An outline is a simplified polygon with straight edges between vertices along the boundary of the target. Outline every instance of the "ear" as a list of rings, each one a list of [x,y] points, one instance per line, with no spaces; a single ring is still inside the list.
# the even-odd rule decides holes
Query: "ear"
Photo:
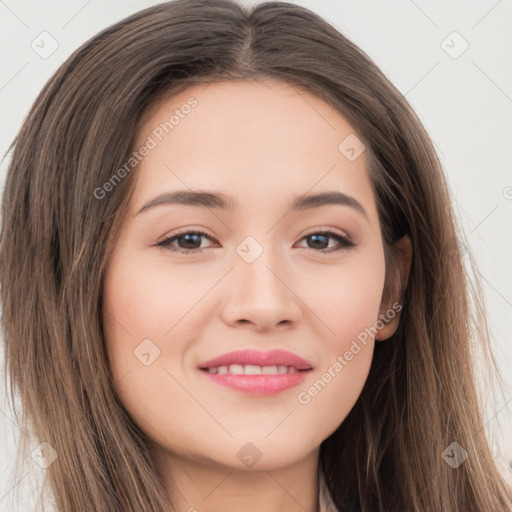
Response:
[[[383,327],[378,329],[375,338],[376,341],[383,341],[391,337],[396,331],[398,327],[400,319],[400,314],[398,308],[392,307],[393,304],[400,303],[402,292],[406,288],[409,276],[412,258],[412,245],[409,236],[404,236],[396,242],[392,250],[394,257],[394,262],[391,264],[393,268],[389,275],[385,278],[385,287],[379,313],[378,325],[383,325]]]

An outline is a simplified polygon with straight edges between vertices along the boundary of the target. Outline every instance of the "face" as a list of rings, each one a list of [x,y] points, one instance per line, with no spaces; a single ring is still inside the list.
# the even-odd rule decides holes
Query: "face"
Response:
[[[161,453],[197,462],[242,468],[257,460],[257,468],[270,470],[293,463],[315,450],[341,424],[357,400],[368,375],[375,341],[368,331],[379,319],[385,272],[380,226],[366,166],[366,157],[348,121],[319,98],[278,81],[226,82],[191,87],[170,99],[161,100],[146,115],[138,137],[139,162],[135,192],[121,234],[108,265],[104,283],[104,326],[110,365],[123,405]],[[176,191],[218,194],[213,196],[170,198]],[[305,201],[307,196],[329,192],[328,201]],[[225,361],[211,361],[227,354]]]

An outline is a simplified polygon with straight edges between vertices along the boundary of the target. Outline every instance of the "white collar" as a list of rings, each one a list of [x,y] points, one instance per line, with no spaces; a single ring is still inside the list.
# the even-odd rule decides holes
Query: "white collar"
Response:
[[[319,512],[339,512],[337,508],[333,502],[327,486],[323,472],[320,466],[319,471]]]

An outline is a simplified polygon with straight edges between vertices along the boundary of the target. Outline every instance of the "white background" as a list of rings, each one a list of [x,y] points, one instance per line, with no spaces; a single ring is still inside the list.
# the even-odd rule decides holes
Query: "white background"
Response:
[[[510,411],[512,404],[512,271],[512,155],[512,0],[459,0],[450,2],[419,0],[401,0],[384,2],[376,0],[294,0],[326,18],[368,54],[411,103],[433,139],[444,166],[471,251],[476,259],[482,276],[495,352],[507,384],[505,396],[496,395],[497,405],[488,412],[488,428],[502,430],[491,435],[500,459],[512,461],[512,428]],[[158,3],[146,0],[54,0],[43,2],[32,0],[0,0],[0,156],[4,155],[40,89],[66,58],[85,41],[102,29],[132,13]],[[11,474],[16,437],[19,433],[5,402],[5,390],[0,391],[0,512],[30,510],[31,485],[42,471],[35,464],[16,487],[25,489],[26,503],[14,509]],[[30,45],[37,45],[46,30],[59,46],[48,58],[42,58]],[[0,168],[2,187],[9,159],[7,155]],[[457,57],[467,42],[468,48]]]

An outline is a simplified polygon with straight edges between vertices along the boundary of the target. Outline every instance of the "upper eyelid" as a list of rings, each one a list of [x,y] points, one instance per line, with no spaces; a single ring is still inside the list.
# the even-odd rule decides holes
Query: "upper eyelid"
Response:
[[[321,226],[316,228],[312,228],[301,235],[301,239],[302,238],[311,234],[315,234],[321,232],[330,232],[349,238],[353,237],[347,232],[338,228],[334,228],[325,226]],[[165,235],[162,239],[163,240],[180,236],[193,233],[208,237],[216,240],[216,236],[212,235],[202,228],[192,228],[188,229],[180,230],[177,232],[169,235]]]
[[[215,237],[204,230],[202,229],[186,229],[173,234],[164,236],[160,241],[164,241],[166,240],[178,238],[185,235],[190,234],[195,234],[206,237],[210,238],[212,240],[217,241],[216,237]]]
[[[309,232],[309,230],[304,234],[301,237],[301,239],[312,234],[314,234],[324,232],[330,232],[333,234],[352,240],[352,235],[345,231],[338,228],[333,228],[325,226],[326,227],[312,228]]]

